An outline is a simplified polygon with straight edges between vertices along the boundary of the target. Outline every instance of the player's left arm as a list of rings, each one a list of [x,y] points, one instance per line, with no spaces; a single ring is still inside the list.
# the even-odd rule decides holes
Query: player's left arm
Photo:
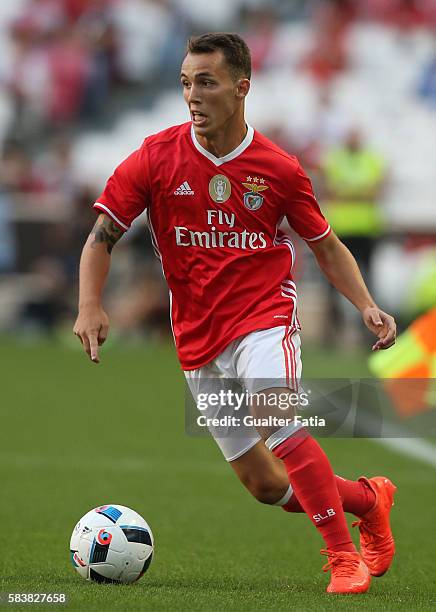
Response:
[[[379,308],[370,294],[354,257],[348,249],[332,231],[328,236],[321,240],[307,243],[313,252],[322,271],[326,277],[335,287],[341,293],[360,311],[364,322],[368,329],[376,335],[378,339],[372,347],[373,351],[390,348],[395,342],[396,334],[396,324],[394,318]]]

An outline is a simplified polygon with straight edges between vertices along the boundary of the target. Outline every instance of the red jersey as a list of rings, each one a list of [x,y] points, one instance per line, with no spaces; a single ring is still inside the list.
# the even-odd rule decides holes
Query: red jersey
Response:
[[[256,330],[282,325],[299,328],[296,313],[297,293],[291,270],[294,262],[294,249],[290,238],[278,228],[285,216],[293,229],[306,241],[319,241],[330,233],[330,227],[322,214],[313,194],[310,181],[295,158],[287,154],[261,134],[249,127],[245,139],[235,150],[219,159],[199,145],[190,122],[166,130],[146,138],[142,146],[117,167],[94,207],[110,216],[123,230],[127,230],[134,219],[146,209],[155,249],[162,262],[163,272],[170,290],[170,314],[177,351],[183,370],[199,369],[221,353],[232,340]]]

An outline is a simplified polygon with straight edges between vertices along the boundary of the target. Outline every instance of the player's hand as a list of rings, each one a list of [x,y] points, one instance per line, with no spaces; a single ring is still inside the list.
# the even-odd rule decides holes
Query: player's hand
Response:
[[[362,317],[365,324],[369,330],[375,334],[378,338],[377,342],[372,347],[373,351],[390,348],[395,343],[396,335],[396,324],[394,318],[377,307],[367,307],[362,312]]]
[[[107,337],[109,329],[109,320],[107,315],[101,306],[89,306],[80,308],[74,328],[74,333],[80,340],[87,354],[94,363],[100,363],[99,352],[99,347],[103,344]]]

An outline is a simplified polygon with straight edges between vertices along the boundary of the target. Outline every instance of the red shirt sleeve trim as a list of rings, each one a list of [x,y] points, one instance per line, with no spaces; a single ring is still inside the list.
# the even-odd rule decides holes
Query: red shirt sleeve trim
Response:
[[[111,217],[119,227],[125,231],[126,231],[130,228],[123,223],[122,223],[110,209],[103,204],[98,202],[97,202],[92,206],[95,208],[105,213]]]
[[[330,224],[325,231],[321,234],[317,236],[310,238],[303,238],[305,241],[310,242],[315,242],[321,240],[325,238],[331,233],[331,229]]]

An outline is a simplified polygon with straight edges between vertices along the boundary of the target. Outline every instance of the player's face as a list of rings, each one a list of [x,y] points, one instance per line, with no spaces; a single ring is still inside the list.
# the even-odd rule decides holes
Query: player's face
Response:
[[[222,129],[231,124],[231,120],[239,113],[249,88],[249,79],[234,79],[227,65],[224,55],[219,50],[213,53],[197,54],[188,53],[182,65],[181,76],[184,98],[189,108],[196,135],[208,138],[212,136]]]

